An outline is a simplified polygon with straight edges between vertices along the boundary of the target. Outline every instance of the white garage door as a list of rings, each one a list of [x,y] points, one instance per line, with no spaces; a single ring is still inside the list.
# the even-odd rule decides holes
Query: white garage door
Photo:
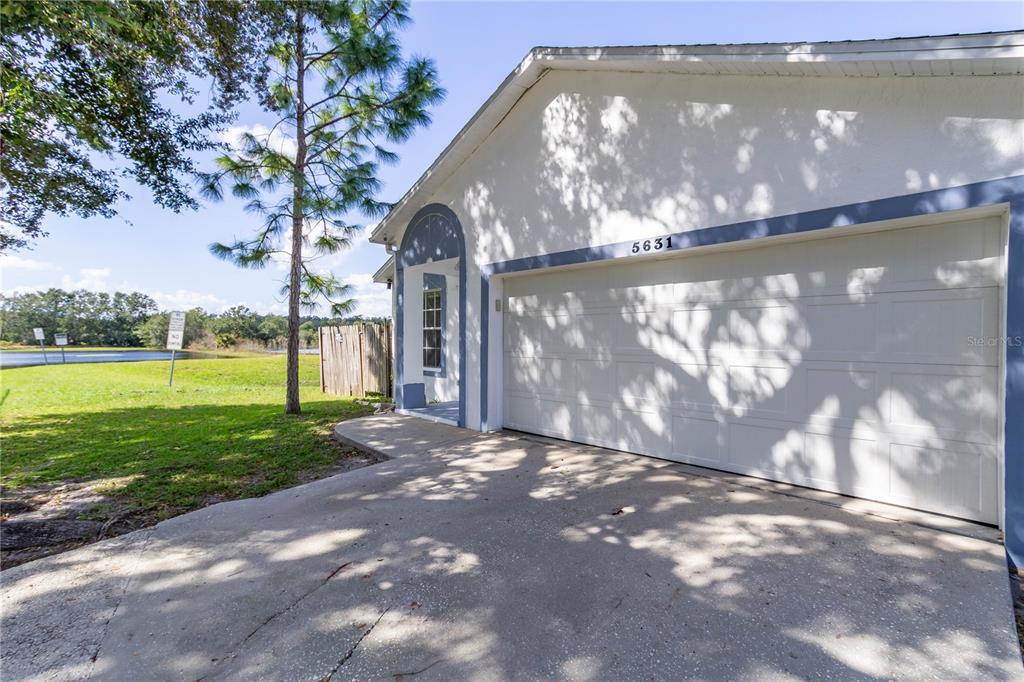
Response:
[[[642,260],[509,278],[505,283],[504,354],[504,424],[510,428],[742,473],[994,523],[998,513],[999,330],[1002,239],[1001,220],[996,217],[655,260]]]

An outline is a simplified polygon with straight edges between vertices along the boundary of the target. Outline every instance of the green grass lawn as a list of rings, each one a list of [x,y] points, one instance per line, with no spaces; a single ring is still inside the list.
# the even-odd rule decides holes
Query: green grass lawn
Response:
[[[333,468],[346,457],[346,451],[328,439],[332,423],[368,413],[368,409],[349,400],[325,396],[319,392],[317,356],[300,356],[303,414],[298,417],[283,415],[285,359],[282,355],[225,359],[182,360],[176,363],[174,388],[167,387],[168,362],[111,363],[39,366],[0,371],[0,426],[3,430],[0,480],[8,493],[27,487],[70,481],[93,481],[121,515],[128,513],[154,521],[200,507],[214,500],[252,497],[307,480]],[[109,516],[115,510],[97,508],[95,518]]]

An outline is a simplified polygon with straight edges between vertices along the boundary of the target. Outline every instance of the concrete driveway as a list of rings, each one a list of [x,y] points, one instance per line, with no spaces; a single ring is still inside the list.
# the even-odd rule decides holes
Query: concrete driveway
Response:
[[[383,416],[343,423],[339,434],[387,452],[392,460],[258,499],[216,505],[137,532],[3,572],[3,671],[5,679],[446,679],[1001,679],[1024,678],[1012,624],[1004,554],[990,531],[966,524],[626,454],[511,434],[482,435],[407,417]]]

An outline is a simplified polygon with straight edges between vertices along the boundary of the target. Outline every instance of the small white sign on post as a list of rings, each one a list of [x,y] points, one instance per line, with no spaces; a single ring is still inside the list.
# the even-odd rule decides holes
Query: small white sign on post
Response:
[[[54,341],[56,345],[60,347],[62,360],[62,364],[66,363],[66,359],[64,347],[68,344],[68,337],[66,333],[54,333]]]
[[[183,346],[183,338],[185,323],[185,312],[181,311],[172,311],[169,316],[169,327],[166,348],[171,350],[169,381],[169,386],[173,386],[173,377],[175,353],[176,350],[181,350]]]
[[[170,350],[181,350],[183,346],[183,338],[185,323],[185,313],[181,311],[175,311],[170,313],[168,334],[166,348]]]
[[[44,360],[44,364],[48,364],[48,357],[47,359],[44,343],[45,336],[44,329],[39,327],[35,327],[37,328],[33,328],[34,337],[39,343],[42,354]]]

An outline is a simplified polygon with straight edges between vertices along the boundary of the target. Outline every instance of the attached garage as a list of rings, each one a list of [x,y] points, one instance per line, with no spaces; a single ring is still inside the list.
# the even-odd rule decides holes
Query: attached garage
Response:
[[[504,285],[504,425],[510,428],[858,496],[991,523],[999,521],[999,395],[1000,348],[988,341],[999,337],[1005,232],[999,216],[765,245],[618,264],[606,264],[509,278]]]
[[[396,325],[395,396],[398,411],[483,431],[511,429],[813,488],[999,526],[1012,562],[1024,567],[1024,78],[1024,33],[1005,33],[799,44],[538,48],[529,53],[375,229],[370,240],[385,245],[395,258],[378,279],[392,284]],[[445,272],[447,376],[425,364],[437,331],[426,324],[428,275]]]

